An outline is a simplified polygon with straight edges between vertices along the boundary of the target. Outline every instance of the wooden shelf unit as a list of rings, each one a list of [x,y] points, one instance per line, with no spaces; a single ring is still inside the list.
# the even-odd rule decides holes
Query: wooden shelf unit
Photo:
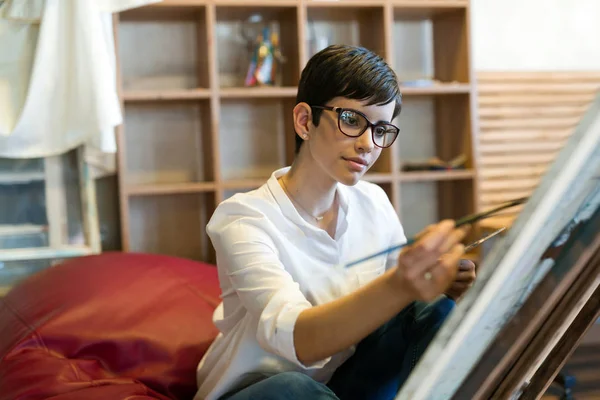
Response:
[[[403,111],[396,122],[401,129],[400,137],[391,149],[386,149],[365,179],[383,186],[403,221],[407,234],[412,234],[430,223],[446,217],[457,218],[477,209],[474,104],[474,82],[471,69],[469,35],[469,2],[461,0],[343,0],[335,2],[323,0],[274,0],[252,1],[220,0],[165,0],[159,3],[123,12],[115,16],[115,34],[118,57],[119,92],[123,103],[124,124],[117,129],[123,251],[159,252],[214,262],[214,255],[205,233],[205,225],[217,204],[237,192],[251,190],[263,184],[274,169],[288,165],[293,161],[294,135],[291,125],[291,111],[295,104],[296,86],[303,68],[309,58],[322,47],[336,43],[361,45],[380,53],[394,68],[403,83]],[[282,53],[286,59],[276,85],[271,87],[243,87],[248,57],[248,45],[241,33],[241,22],[259,16],[279,34]],[[465,170],[402,172],[403,161],[435,157],[448,161],[462,153],[466,154],[468,161]],[[431,85],[414,84],[429,78]]]

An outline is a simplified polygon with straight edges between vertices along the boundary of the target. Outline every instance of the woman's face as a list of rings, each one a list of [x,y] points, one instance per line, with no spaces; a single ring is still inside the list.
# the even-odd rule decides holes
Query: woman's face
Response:
[[[341,132],[338,126],[339,112],[328,110],[322,110],[319,125],[315,127],[312,122],[312,111],[304,102],[295,107],[296,132],[305,139],[302,151],[308,151],[309,155],[320,168],[324,172],[332,179],[346,185],[355,185],[377,160],[381,153],[382,148],[376,146],[373,141],[372,128],[367,128],[363,134],[357,137],[350,137]],[[395,102],[383,106],[373,105],[365,105],[360,101],[339,97],[330,101],[326,106],[345,108],[358,111],[365,115],[371,123],[391,123]],[[340,123],[345,132],[351,133],[363,122],[360,116],[352,112],[342,112]]]

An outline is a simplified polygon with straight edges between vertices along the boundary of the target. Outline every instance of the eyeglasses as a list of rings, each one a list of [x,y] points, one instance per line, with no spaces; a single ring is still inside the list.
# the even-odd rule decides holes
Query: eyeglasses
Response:
[[[365,114],[353,109],[328,106],[310,106],[314,108],[337,112],[338,114],[338,129],[345,135],[351,137],[359,137],[369,128],[371,128],[373,143],[380,148],[386,148],[391,146],[396,139],[399,133],[399,128],[391,124],[385,123],[378,123],[374,124],[369,121]]]

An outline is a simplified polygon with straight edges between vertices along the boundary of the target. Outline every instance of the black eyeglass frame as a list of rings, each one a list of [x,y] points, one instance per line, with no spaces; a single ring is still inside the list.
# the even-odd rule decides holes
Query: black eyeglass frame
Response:
[[[369,128],[371,128],[372,140],[375,145],[380,148],[390,148],[399,136],[400,129],[396,126],[390,123],[381,123],[373,124],[368,118],[365,114],[357,110],[351,108],[347,108],[330,106],[311,106],[311,108],[315,108],[320,109],[337,112],[338,116],[338,129],[346,136],[355,138],[359,137]],[[355,135],[350,135],[343,131],[341,124],[341,116],[343,111],[350,111],[354,113],[358,114],[364,118],[367,124],[364,128],[359,134]],[[381,146],[376,143],[375,136],[375,132],[374,128],[379,126],[385,126],[394,128],[396,131],[396,135],[388,146]]]

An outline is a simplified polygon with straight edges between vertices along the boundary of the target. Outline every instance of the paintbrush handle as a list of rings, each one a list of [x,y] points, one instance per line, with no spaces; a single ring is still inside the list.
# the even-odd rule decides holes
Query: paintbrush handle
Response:
[[[388,254],[396,251],[415,242],[415,239],[409,239],[406,243],[397,245],[386,249],[374,254],[370,255],[358,260],[356,260],[350,263],[346,264],[346,268],[348,268],[358,264],[362,263],[371,259],[374,258]]]
[[[417,240],[413,239],[409,239],[406,243],[394,246],[386,249],[374,254],[365,257],[354,261],[345,265],[346,269],[374,258],[381,256],[383,256],[401,249],[406,246],[413,244]],[[472,248],[476,247],[481,243],[478,241],[469,245],[465,248],[465,252],[472,249]]]
[[[482,212],[469,215],[462,218],[456,221],[455,226],[458,227],[465,225],[472,224],[481,220],[487,218],[500,211],[525,203],[528,199],[528,197],[522,197],[524,198],[519,198],[489,210]]]

